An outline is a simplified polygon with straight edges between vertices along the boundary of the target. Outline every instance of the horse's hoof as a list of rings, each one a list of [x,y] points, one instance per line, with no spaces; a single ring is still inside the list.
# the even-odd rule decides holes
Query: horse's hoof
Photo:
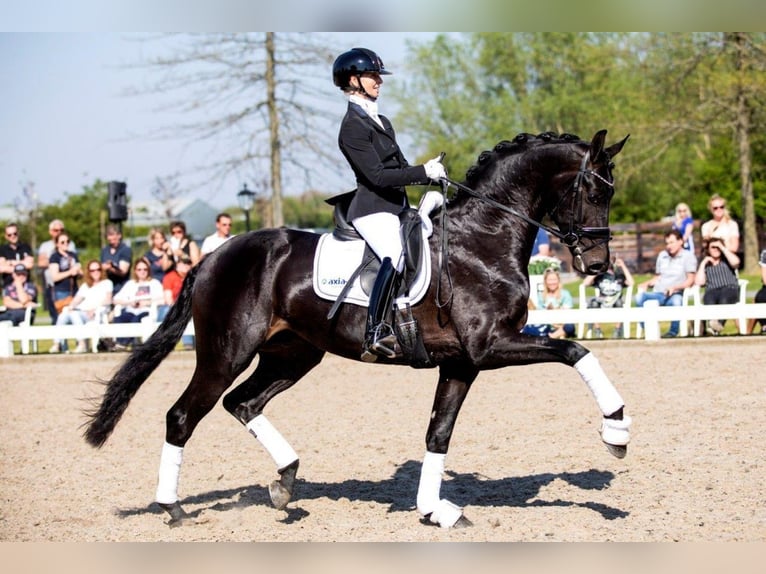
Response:
[[[461,515],[461,516],[453,526],[453,528],[465,528],[472,527],[473,525],[472,521],[471,521],[463,515]]]
[[[159,503],[157,504],[170,515],[170,519],[166,524],[172,528],[179,526],[190,517],[183,509],[178,501],[171,504]]]
[[[274,480],[269,487],[269,493],[272,503],[277,510],[281,510],[285,508],[291,499],[292,494],[288,489],[284,487],[280,481]]]
[[[607,449],[612,455],[619,459],[623,459],[627,453],[627,445],[614,445],[604,442]]]

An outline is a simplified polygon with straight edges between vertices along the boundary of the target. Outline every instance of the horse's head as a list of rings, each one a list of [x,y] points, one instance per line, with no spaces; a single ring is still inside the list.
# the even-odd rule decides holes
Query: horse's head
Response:
[[[581,143],[578,149],[581,153],[573,157],[571,167],[554,180],[556,205],[548,212],[559,228],[561,241],[568,247],[573,257],[573,265],[579,272],[587,274],[596,274],[607,269],[609,262],[609,252],[608,243],[610,239],[609,218],[609,206],[614,193],[614,182],[611,171],[614,166],[612,160],[622,149],[629,136],[607,148],[604,147],[607,130],[600,130],[594,136],[588,147]]]

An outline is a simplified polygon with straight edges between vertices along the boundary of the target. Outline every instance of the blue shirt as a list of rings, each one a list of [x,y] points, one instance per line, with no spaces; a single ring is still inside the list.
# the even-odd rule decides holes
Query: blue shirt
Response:
[[[543,229],[538,227],[538,231],[534,242],[531,254],[533,256],[539,254],[540,249],[540,245],[550,245],[549,238],[547,232]]]

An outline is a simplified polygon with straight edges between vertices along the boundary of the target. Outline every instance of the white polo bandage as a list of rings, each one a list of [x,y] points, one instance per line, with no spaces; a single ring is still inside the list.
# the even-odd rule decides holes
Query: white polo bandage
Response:
[[[177,502],[178,498],[178,486],[181,466],[183,458],[183,447],[174,446],[166,442],[163,445],[159,469],[158,484],[155,499],[158,503],[169,504]]]
[[[600,409],[605,416],[612,414],[624,406],[624,401],[604,372],[595,356],[590,352],[579,360],[574,366],[592,393]]]
[[[297,454],[290,445],[273,425],[268,420],[262,413],[247,423],[246,428],[254,435],[276,463],[278,470],[286,467],[298,459]]]

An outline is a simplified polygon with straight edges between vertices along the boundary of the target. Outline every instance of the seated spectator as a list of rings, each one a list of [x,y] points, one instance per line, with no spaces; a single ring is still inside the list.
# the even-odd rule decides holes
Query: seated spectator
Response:
[[[683,302],[683,291],[694,284],[697,264],[695,256],[689,251],[683,248],[683,238],[679,230],[671,230],[665,234],[665,249],[657,256],[655,273],[652,278],[638,285],[638,292],[635,298],[636,305],[642,308],[647,300],[656,300],[663,306],[681,306]],[[670,338],[678,336],[681,321],[672,321],[668,331],[661,336],[664,338]],[[652,288],[651,292],[646,290]]]
[[[608,270],[596,276],[590,275],[586,276],[582,283],[587,286],[592,285],[598,289],[598,295],[590,299],[588,303],[588,308],[612,308],[624,306],[623,295],[624,288],[634,284],[633,276],[621,257],[616,257],[611,261]],[[592,325],[594,338],[603,338],[603,333],[599,324]],[[616,325],[613,338],[622,338],[622,323]]]
[[[740,266],[740,260],[737,255],[725,247],[724,240],[717,238],[712,238],[707,244],[707,255],[702,259],[696,274],[695,282],[699,287],[706,286],[702,300],[704,305],[727,304],[733,304],[739,302],[739,287],[738,278],[735,270]],[[715,335],[720,334],[724,327],[726,320],[720,321],[714,319],[709,321],[707,329],[708,334]]]
[[[148,316],[153,305],[159,305],[163,303],[163,290],[160,282],[150,277],[150,265],[148,261],[142,258],[137,261],[134,267],[133,278],[126,283],[114,297],[113,301],[116,306],[122,306],[121,312],[113,318],[113,323],[136,323]],[[126,351],[133,342],[130,338],[118,338],[113,350]]]
[[[80,286],[70,305],[65,307],[59,315],[56,321],[56,325],[81,325],[97,319],[99,315],[108,311],[111,306],[113,286],[111,280],[105,278],[101,263],[97,260],[90,260],[86,267],[85,283]],[[54,353],[60,352],[62,348],[66,348],[65,340],[55,340],[49,352]],[[80,339],[74,352],[79,353],[87,352],[87,345],[85,339]]]
[[[542,228],[538,227],[537,233],[533,245],[531,256],[539,255],[548,257],[551,256],[550,240],[546,231]]]
[[[198,264],[201,258],[200,249],[196,242],[187,235],[186,226],[183,221],[177,220],[171,222],[170,227],[171,235],[170,240],[170,244],[173,254],[173,258],[176,263],[185,255],[191,260],[191,265],[194,266]]]
[[[756,294],[754,299],[754,303],[766,303],[766,248],[760,254],[759,263],[761,272],[762,286]],[[750,319],[748,326],[747,333],[753,333],[756,325],[759,325],[761,334],[766,334],[766,318],[759,319]]]
[[[49,268],[51,279],[53,283],[52,292],[52,300],[56,310],[59,315],[65,306],[70,305],[78,287],[78,280],[83,274],[77,255],[69,249],[70,241],[68,234],[64,232],[57,237],[56,249],[49,258]]]
[[[173,252],[164,232],[158,228],[153,228],[149,234],[149,243],[150,249],[144,254],[144,258],[150,261],[151,277],[161,282],[166,274],[174,265]]]
[[[184,256],[177,261],[175,268],[168,272],[163,279],[164,303],[158,309],[158,321],[163,321],[172,304],[176,301],[180,292],[185,278],[191,269],[192,265],[191,258]],[[194,347],[194,337],[190,335],[183,335],[182,340],[184,350],[192,350]]]
[[[15,327],[23,322],[25,317],[27,307],[35,305],[37,296],[37,289],[33,282],[29,280],[29,272],[23,263],[17,263],[12,272],[12,276],[11,283],[3,288],[3,303],[5,310],[0,313],[0,321],[11,321]],[[32,321],[34,321],[35,312],[33,308],[32,313]]]
[[[48,230],[50,237],[39,246],[38,251],[37,267],[43,275],[42,279],[43,285],[43,301],[45,305],[45,309],[49,312],[52,324],[55,324],[58,314],[52,300],[53,292],[53,281],[51,280],[49,268],[49,258],[56,249],[57,239],[60,234],[65,231],[64,223],[58,219],[54,219],[49,223]],[[69,251],[77,253],[76,245],[70,238]]]
[[[530,299],[530,308],[543,309],[571,309],[573,305],[573,298],[567,290],[562,288],[560,275],[558,271],[552,268],[547,268],[544,273],[543,288],[536,294],[534,299]],[[575,333],[575,324],[540,324],[525,326],[522,332],[530,335],[543,336],[547,335],[552,338],[560,338],[573,337]]]

